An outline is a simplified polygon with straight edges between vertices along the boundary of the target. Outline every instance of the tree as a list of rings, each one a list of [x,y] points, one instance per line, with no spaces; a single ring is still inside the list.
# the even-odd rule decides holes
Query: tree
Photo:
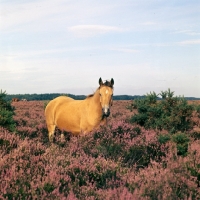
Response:
[[[15,122],[13,118],[14,113],[14,109],[11,104],[10,101],[6,101],[5,99],[6,95],[6,91],[3,92],[1,89],[0,94],[0,126],[5,128],[10,131],[14,131],[15,129]]]

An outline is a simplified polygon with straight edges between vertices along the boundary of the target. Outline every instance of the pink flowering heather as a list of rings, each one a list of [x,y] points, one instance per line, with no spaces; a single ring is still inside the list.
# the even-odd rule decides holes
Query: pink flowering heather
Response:
[[[85,136],[79,137],[72,136],[68,133],[65,133],[65,141],[60,141],[60,131],[56,129],[56,141],[53,145],[48,142],[48,135],[44,115],[44,101],[32,101],[28,102],[17,102],[13,103],[15,110],[16,132],[10,132],[0,127],[0,199],[54,199],[73,200],[84,199],[91,200],[152,199],[200,199],[200,143],[198,137],[198,116],[195,116],[195,131],[188,133],[189,140],[186,154],[184,156],[178,155],[177,144],[172,139],[166,140],[159,140],[160,137],[164,137],[169,133],[165,132],[161,133],[153,130],[146,130],[140,126],[129,123],[129,119],[132,114],[136,113],[136,110],[131,111],[126,108],[130,102],[126,101],[114,101],[107,127],[102,127],[92,132]],[[182,147],[179,141],[179,147]]]

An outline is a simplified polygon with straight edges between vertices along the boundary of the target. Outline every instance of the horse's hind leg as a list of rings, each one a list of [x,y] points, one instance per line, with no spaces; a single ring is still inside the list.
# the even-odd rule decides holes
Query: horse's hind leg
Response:
[[[62,130],[61,137],[61,142],[65,142],[65,137],[63,132]]]
[[[50,142],[53,142],[54,138],[55,127],[57,126],[54,125],[47,125],[48,129],[49,139]]]

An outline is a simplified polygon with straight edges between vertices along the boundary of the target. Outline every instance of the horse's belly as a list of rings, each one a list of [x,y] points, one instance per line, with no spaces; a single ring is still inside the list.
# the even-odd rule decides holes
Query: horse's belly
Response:
[[[95,121],[95,119],[91,120],[82,120],[81,125],[81,131],[85,133],[86,133],[90,132],[99,127],[100,123],[100,119],[98,117]]]
[[[75,116],[66,115],[62,117],[60,116],[57,121],[57,126],[60,130],[64,130],[71,133],[75,135],[84,134],[85,134],[93,130],[93,129],[98,127],[99,123],[90,123],[86,120],[82,119],[79,119],[79,117]]]
[[[64,130],[68,132],[76,133],[80,132],[80,124],[77,122],[72,121],[74,120],[69,119],[69,117],[64,117],[66,118],[59,118],[57,121],[57,126],[60,130]]]

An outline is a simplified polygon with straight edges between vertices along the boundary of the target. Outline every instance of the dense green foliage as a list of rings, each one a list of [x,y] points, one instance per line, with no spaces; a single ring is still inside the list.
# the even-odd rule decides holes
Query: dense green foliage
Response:
[[[189,105],[188,104],[185,98],[181,97],[174,97],[174,92],[171,92],[170,89],[169,90],[164,92],[162,91],[160,95],[161,95],[162,99],[160,100],[156,100],[158,99],[158,95],[154,92],[149,94],[144,98],[135,100],[132,106],[138,110],[138,114],[135,114],[131,119],[131,123],[136,123],[140,125],[145,127],[147,129],[162,130],[166,130],[170,132],[170,133],[174,133],[178,131],[185,131],[190,129],[192,124],[191,123],[191,119],[193,110],[193,106]]]
[[[6,94],[6,92],[1,90],[0,93],[0,126],[5,128],[11,131],[14,131],[15,127],[15,123],[13,118],[14,112],[14,108],[12,107],[10,102],[5,100]]]
[[[188,136],[186,135],[188,134],[182,133],[177,133],[172,136],[172,140],[176,143],[177,149],[177,155],[179,155],[186,156],[188,151],[188,145],[190,140]]]

